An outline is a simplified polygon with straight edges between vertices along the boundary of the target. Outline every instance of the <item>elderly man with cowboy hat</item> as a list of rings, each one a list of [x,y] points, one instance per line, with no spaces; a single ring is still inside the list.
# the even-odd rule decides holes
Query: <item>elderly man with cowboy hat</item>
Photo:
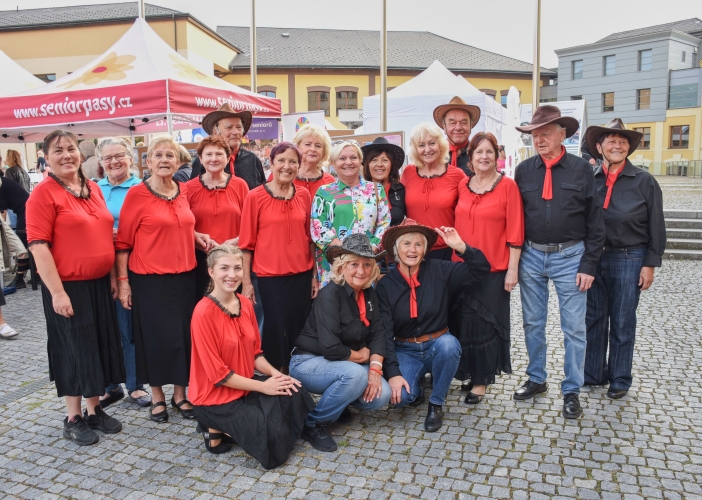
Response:
[[[469,176],[473,175],[473,171],[469,168],[469,159],[467,153],[471,130],[478,123],[481,113],[479,106],[469,105],[461,98],[456,96],[451,99],[449,103],[435,108],[433,114],[434,119],[438,126],[442,128],[446,134],[450,145],[450,150],[449,165],[457,167],[464,171],[465,174]]]
[[[229,164],[225,169],[225,173],[231,173],[245,181],[251,190],[265,183],[265,178],[262,164],[256,155],[241,148],[242,140],[250,128],[252,121],[252,114],[248,111],[235,112],[229,104],[225,103],[218,109],[205,115],[202,122],[203,129],[210,135],[219,135],[228,143],[231,150]],[[193,162],[192,171],[190,177],[192,179],[196,178],[203,173],[203,168],[199,158]]]
[[[562,117],[559,108],[547,104],[536,109],[529,125],[516,128],[521,132],[531,134],[536,155],[517,165],[515,180],[523,197],[525,238],[518,274],[522,304],[526,346],[529,358],[527,370],[528,380],[514,394],[514,400],[526,400],[547,391],[546,358],[547,354],[546,327],[548,315],[548,281],[553,281],[558,297],[565,349],[564,362],[565,377],[561,383],[561,391],[564,397],[563,416],[567,418],[578,418],[582,413],[579,397],[580,389],[584,382],[584,367],[586,348],[585,320],[587,303],[587,290],[592,286],[599,258],[605,242],[605,230],[592,167],[584,158],[567,153],[562,144],[564,139],[575,134],[579,127],[578,121],[571,117]]]
[[[666,234],[661,189],[653,176],[646,171],[633,165],[628,159],[640,143],[643,133],[626,129],[621,119],[615,118],[604,126],[590,126],[585,133],[585,140],[594,158],[603,161],[594,173],[606,231],[604,250],[597,267],[595,282],[588,292],[586,324],[587,330],[587,346],[585,362],[585,385],[608,385],[607,398],[619,399],[625,396],[632,384],[632,368],[637,319],[636,314],[640,293],[650,287],[654,278],[654,267],[660,267],[666,246]]]

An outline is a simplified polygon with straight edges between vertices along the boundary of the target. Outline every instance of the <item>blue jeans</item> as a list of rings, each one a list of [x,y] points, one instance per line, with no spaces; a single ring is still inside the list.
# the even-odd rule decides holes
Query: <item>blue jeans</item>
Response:
[[[422,396],[423,392],[422,384],[425,373],[431,373],[433,377],[433,389],[429,400],[432,404],[443,406],[452,380],[458,368],[462,352],[460,342],[448,332],[440,337],[423,343],[395,342],[394,346],[400,370],[404,379],[409,383],[411,393],[402,388],[401,401],[395,406],[401,408],[413,402]]]
[[[136,377],[135,346],[132,331],[132,311],[124,308],[119,300],[115,300],[118,324],[121,336],[121,341],[125,366],[126,378],[126,387],[129,394],[137,390],[144,390],[143,384],[137,382]],[[112,384],[106,388],[106,392],[110,392],[120,387],[120,384]]]
[[[376,410],[385,407],[389,402],[391,395],[390,385],[381,376],[381,396],[368,404],[361,398],[366,389],[368,382],[369,365],[362,365],[349,361],[328,361],[323,356],[307,355],[293,355],[289,367],[290,375],[299,380],[308,392],[322,395],[316,407],[306,418],[305,425],[326,424],[335,422],[347,406],[351,405],[364,410]]]
[[[632,383],[632,368],[637,318],[636,313],[640,296],[639,279],[646,254],[646,246],[639,246],[626,249],[613,249],[604,251],[598,265],[595,282],[588,292],[586,324],[587,328],[587,349],[585,365],[585,382],[594,385],[603,385],[609,382],[611,388],[629,391]],[[609,357],[606,356],[609,343]]]
[[[587,302],[587,292],[581,292],[576,284],[576,274],[585,248],[582,242],[558,252],[546,253],[534,249],[525,244],[519,264],[519,280],[523,314],[523,324],[529,361],[526,373],[531,381],[541,384],[547,381],[546,360],[547,352],[546,329],[548,314],[549,280],[553,281],[559,301],[561,328],[564,334],[564,344],[565,348],[564,365],[565,377],[561,383],[561,394],[579,393],[584,381],[584,366],[586,346],[586,334],[585,321]]]

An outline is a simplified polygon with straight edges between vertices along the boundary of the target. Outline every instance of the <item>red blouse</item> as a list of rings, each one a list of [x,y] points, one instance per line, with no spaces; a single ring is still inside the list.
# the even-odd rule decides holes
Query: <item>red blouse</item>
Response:
[[[295,193],[289,201],[275,197],[265,184],[250,191],[244,203],[239,241],[239,247],[243,250],[254,251],[253,270],[259,276],[282,276],[296,274],[310,270],[314,264],[311,250],[310,223],[311,197],[307,190],[295,188]]]
[[[521,196],[518,187],[513,179],[503,176],[492,190],[480,195],[476,194],[468,188],[469,179],[459,184],[459,198],[455,213],[455,228],[465,243],[473,247],[481,250],[491,265],[491,272],[507,270],[509,262],[509,247],[521,247],[524,240],[524,216]],[[454,253],[452,261],[462,262]]]
[[[314,197],[319,187],[328,184],[335,182],[336,180],[332,175],[324,171],[321,176],[317,179],[301,178],[296,178],[293,182],[296,187],[303,188],[307,190],[310,194],[311,199]],[[272,174],[270,174],[266,182],[272,182]]]
[[[146,181],[129,189],[120,213],[120,221],[115,246],[117,250],[131,250],[129,261],[129,269],[136,274],[172,274],[186,272],[196,268],[194,231],[195,219],[187,200],[187,184],[178,183],[179,193],[170,201],[151,190]]]
[[[200,177],[192,179],[186,183],[188,203],[195,217],[195,231],[206,234],[220,244],[239,235],[241,217],[244,201],[249,190],[245,181],[231,174],[225,186],[211,189],[205,186]]]
[[[115,257],[112,230],[114,220],[106,205],[101,189],[93,181],[87,180],[90,194],[88,199],[79,198],[62,186],[55,178],[51,177],[40,183],[35,187],[26,203],[26,226],[28,242],[48,242],[61,281],[91,280],[101,278],[107,275],[114,263]]]
[[[467,177],[461,169],[448,165],[445,173],[437,176],[423,177],[417,173],[417,167],[409,164],[404,170],[400,181],[405,187],[405,198],[407,217],[431,228],[444,226],[453,227],[454,223],[455,209],[458,198],[458,184]],[[440,249],[448,247],[440,236],[432,249]]]
[[[231,315],[209,296],[203,297],[195,307],[191,321],[191,363],[188,396],[194,405],[203,406],[222,405],[248,395],[249,391],[245,391],[228,387],[223,384],[233,373],[246,378],[252,378],[254,374],[254,360],[262,354],[260,334],[252,304],[246,297],[236,294],[240,301],[240,313],[236,316]]]

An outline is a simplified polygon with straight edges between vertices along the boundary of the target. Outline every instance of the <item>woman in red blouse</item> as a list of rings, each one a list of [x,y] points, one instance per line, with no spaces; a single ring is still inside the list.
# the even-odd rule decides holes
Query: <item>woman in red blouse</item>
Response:
[[[258,285],[265,317],[263,328],[263,347],[270,362],[276,367],[287,373],[292,348],[310,312],[312,299],[316,297],[319,287],[314,269],[313,248],[309,230],[311,203],[309,191],[294,186],[302,154],[288,141],[275,146],[271,152],[272,181],[251,191],[245,201],[239,243],[240,248],[244,251],[244,270],[243,295],[256,303],[250,276],[252,268],[258,277]]]
[[[167,423],[168,415],[162,385],[174,384],[174,390],[171,405],[186,418],[195,419],[190,402],[186,399],[185,390],[189,380],[190,356],[190,319],[197,300],[195,272],[195,218],[187,201],[187,186],[172,179],[178,167],[179,150],[176,142],[169,136],[161,136],[151,141],[147,153],[147,164],[152,174],[147,180],[129,190],[120,213],[120,222],[116,239],[119,297],[125,310],[133,308],[133,334],[136,350],[136,362],[137,378],[148,383],[152,388],[151,421]]]
[[[200,176],[187,182],[187,197],[191,210],[195,216],[195,232],[209,235],[213,244],[237,244],[243,205],[249,190],[245,181],[233,175],[224,172],[230,155],[229,144],[219,136],[208,136],[201,141],[197,148],[198,156],[205,170]],[[206,253],[199,249],[195,249],[197,268],[196,276],[198,297],[203,297],[210,280],[207,269]]]
[[[492,271],[471,290],[464,289],[455,304],[451,315],[450,330],[462,343],[462,356],[455,379],[473,381],[463,386],[469,392],[464,402],[475,405],[483,399],[487,385],[495,383],[495,374],[511,373],[510,348],[510,293],[518,281],[518,267],[524,236],[523,210],[521,196],[516,183],[496,170],[496,162],[499,148],[495,137],[491,133],[479,132],[472,139],[468,148],[468,157],[476,174],[458,185],[459,197],[455,212],[455,228],[466,243],[482,251],[490,263]],[[454,254],[453,261],[461,261]]]
[[[107,385],[125,382],[125,375],[119,328],[110,286],[110,272],[115,258],[112,233],[114,219],[107,208],[100,188],[83,174],[77,138],[73,134],[58,130],[47,135],[43,143],[43,149],[51,169],[47,179],[33,190],[27,202],[27,230],[28,242],[43,282],[42,297],[46,321],[50,380],[55,381],[58,396],[65,398],[69,415],[64,420],[63,436],[81,445],[98,443],[97,429],[107,434],[121,431],[121,424],[101,409],[99,399]],[[81,414],[81,399],[86,398],[86,412]]]
[[[454,227],[455,208],[458,198],[458,184],[467,177],[459,168],[447,164],[448,159],[449,145],[442,130],[433,123],[423,122],[414,127],[411,133],[409,157],[412,163],[404,169],[401,180],[405,188],[406,216],[428,227]],[[433,259],[451,260],[452,251],[440,237],[426,258]]]
[[[208,272],[212,279],[208,295],[199,302],[194,311],[191,325],[192,341],[192,359],[190,381],[190,392],[198,422],[198,432],[202,432],[207,450],[216,455],[230,450],[230,444],[237,443],[267,469],[277,467],[286,461],[302,431],[305,418],[315,406],[312,399],[297,380],[281,373],[263,357],[260,336],[252,303],[245,297],[236,293],[244,274],[242,251],[230,245],[220,245],[211,250],[208,256]],[[254,376],[255,369],[268,377]]]

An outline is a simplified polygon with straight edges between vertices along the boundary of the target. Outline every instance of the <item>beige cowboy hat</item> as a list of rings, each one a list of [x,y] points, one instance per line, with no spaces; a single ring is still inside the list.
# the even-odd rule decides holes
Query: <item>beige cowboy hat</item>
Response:
[[[627,138],[629,142],[629,149],[627,157],[631,155],[636,150],[640,143],[643,133],[634,130],[626,129],[624,124],[620,118],[615,118],[603,126],[591,126],[586,129],[585,136],[586,143],[591,155],[597,159],[603,159],[596,146],[599,138],[604,134],[615,132]]]
[[[573,136],[577,131],[579,127],[579,121],[572,117],[563,117],[559,108],[555,106],[547,105],[539,106],[533,115],[530,124],[522,127],[515,127],[518,131],[529,134],[534,130],[549,124],[558,124],[562,126],[566,129],[566,138]]]
[[[252,123],[252,113],[248,111],[242,111],[238,112],[234,111],[228,103],[225,103],[216,110],[205,115],[202,121],[202,127],[209,135],[213,135],[213,130],[215,126],[221,119],[228,118],[240,118],[244,129],[243,135],[246,135]]]
[[[425,236],[427,240],[427,247],[424,254],[427,255],[437,240],[439,235],[435,230],[427,226],[419,224],[414,220],[409,218],[405,218],[400,225],[389,227],[385,232],[382,238],[382,246],[387,252],[390,259],[395,259],[395,243],[401,235],[409,233],[419,233]]]
[[[437,106],[432,113],[435,121],[439,127],[443,128],[445,115],[452,109],[459,109],[467,112],[470,117],[470,124],[471,130],[478,122],[481,115],[481,109],[477,106],[467,104],[463,99],[458,96],[454,96],[449,102],[448,104]]]

